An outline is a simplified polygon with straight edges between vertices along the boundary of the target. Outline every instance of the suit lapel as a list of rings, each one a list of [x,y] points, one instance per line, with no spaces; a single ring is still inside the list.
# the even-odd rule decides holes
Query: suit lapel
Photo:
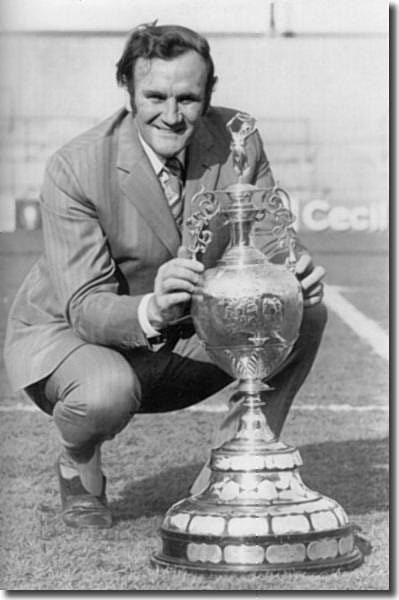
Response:
[[[185,194],[184,223],[196,209],[191,202],[195,194],[204,188],[204,191],[211,191],[220,188],[219,179],[221,167],[226,161],[229,154],[229,148],[224,139],[217,139],[214,132],[210,132],[204,121],[201,121],[194,137],[188,148],[186,185]],[[183,230],[183,246],[190,246],[192,241],[186,225]]]
[[[162,188],[140,143],[137,130],[133,119],[129,113],[122,123],[120,128],[116,166],[119,171],[120,183],[122,189],[127,198],[132,202],[154,232],[170,252],[172,256],[176,254],[177,249],[180,244],[180,237],[176,224],[167,204]]]
[[[203,122],[200,122],[192,141],[188,148],[186,184],[185,189],[185,200],[184,221],[192,214],[193,210],[191,201],[195,194],[203,187],[208,191],[215,190],[220,169],[221,159],[213,137]]]

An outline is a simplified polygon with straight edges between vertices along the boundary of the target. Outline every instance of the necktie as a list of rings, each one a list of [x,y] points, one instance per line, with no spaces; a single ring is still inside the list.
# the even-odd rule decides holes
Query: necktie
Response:
[[[179,228],[181,227],[183,219],[183,192],[184,170],[182,165],[176,157],[172,157],[167,160],[160,174],[160,181],[173,216]]]

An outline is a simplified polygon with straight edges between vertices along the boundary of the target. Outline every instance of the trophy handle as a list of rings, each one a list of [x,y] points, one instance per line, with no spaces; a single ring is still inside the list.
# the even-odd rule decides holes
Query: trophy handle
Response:
[[[211,219],[219,213],[220,209],[220,203],[216,198],[214,192],[209,191],[205,191],[205,187],[201,185],[201,189],[192,198],[191,203],[196,209],[186,221],[190,237],[190,243],[186,248],[191,255],[191,259],[195,259],[198,253],[204,254],[208,246],[212,240],[212,233],[208,228]]]
[[[291,272],[295,272],[296,260],[297,260],[295,251],[296,243],[296,233],[292,225],[295,221],[295,217],[291,209],[291,196],[283,187],[276,185],[268,196],[264,199],[266,212],[270,214],[274,222],[272,229],[272,233],[277,240],[280,248],[286,246],[288,249],[288,255],[285,261],[286,266]]]

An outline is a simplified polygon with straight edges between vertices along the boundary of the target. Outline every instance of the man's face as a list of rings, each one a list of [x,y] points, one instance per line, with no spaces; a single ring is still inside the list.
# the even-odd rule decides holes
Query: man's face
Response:
[[[190,51],[171,60],[139,58],[136,62],[134,70],[134,100],[135,118],[142,137],[153,150],[159,155],[166,158],[175,155],[187,146],[194,132],[195,125],[202,114],[205,101],[205,90],[207,75],[207,70],[205,62],[199,54],[194,51]]]

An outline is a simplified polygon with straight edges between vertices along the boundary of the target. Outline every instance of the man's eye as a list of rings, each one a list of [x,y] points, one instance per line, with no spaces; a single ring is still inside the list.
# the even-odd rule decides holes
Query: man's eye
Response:
[[[199,101],[197,98],[191,97],[183,97],[185,98],[181,98],[179,101],[180,104],[186,105]]]

